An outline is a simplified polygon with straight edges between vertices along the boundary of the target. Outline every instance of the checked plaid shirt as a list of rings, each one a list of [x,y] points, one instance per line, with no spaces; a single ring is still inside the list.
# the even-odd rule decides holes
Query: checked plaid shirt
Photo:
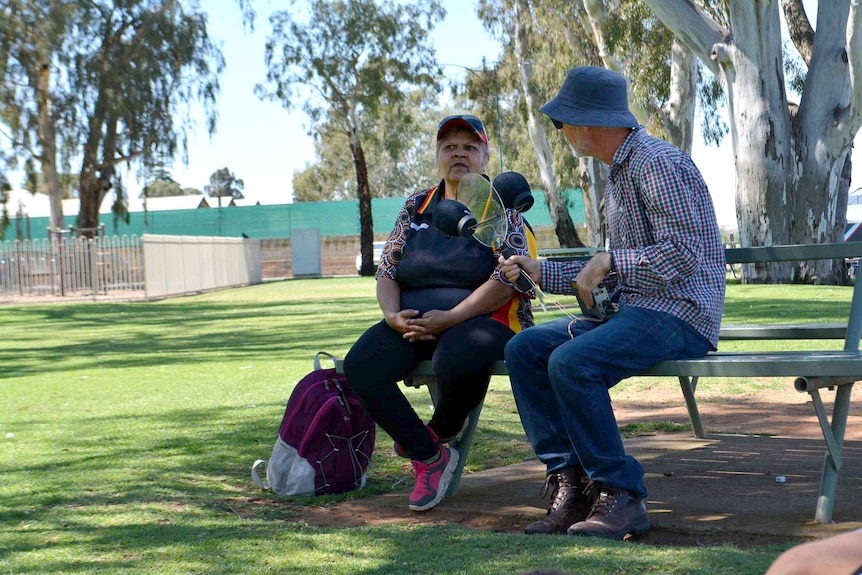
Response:
[[[685,321],[717,347],[720,322],[724,301],[726,274],[724,250],[711,198],[704,180],[689,156],[671,144],[649,135],[642,127],[634,130],[615,153],[609,172],[604,200],[604,212],[614,275],[610,278],[621,305],[630,305],[668,313]],[[554,293],[573,293],[571,282],[586,262],[544,262],[542,266],[543,288]]]

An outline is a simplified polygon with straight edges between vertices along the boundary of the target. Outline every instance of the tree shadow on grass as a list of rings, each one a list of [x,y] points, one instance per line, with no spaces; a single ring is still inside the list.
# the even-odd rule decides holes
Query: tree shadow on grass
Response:
[[[51,453],[22,453],[6,471],[7,488],[0,508],[13,536],[0,552],[0,559],[13,559],[46,546],[63,549],[31,572],[58,572],[76,570],[146,569],[156,561],[165,561],[175,569],[208,572],[230,572],[223,564],[243,555],[253,565],[257,557],[297,558],[309,553],[330,553],[346,545],[351,549],[368,549],[377,567],[357,569],[356,573],[424,572],[411,548],[442,550],[463,545],[465,557],[459,568],[479,570],[502,551],[498,572],[516,572],[519,552],[541,557],[540,540],[518,537],[517,553],[512,552],[512,535],[468,532],[446,522],[445,511],[438,514],[440,524],[369,528],[309,528],[302,523],[303,509],[331,505],[374,494],[374,489],[332,496],[287,499],[256,489],[248,475],[252,460],[270,455],[284,403],[269,402],[250,408],[227,405],[210,408],[160,408],[159,412],[109,416],[80,416],[53,443]],[[523,441],[519,434],[480,424],[475,450],[484,443],[505,444]],[[24,437],[54,423],[50,417],[27,422],[34,428],[21,430]],[[566,555],[570,542],[555,541],[546,552]],[[737,464],[754,465],[758,458],[740,458]],[[678,461],[680,456],[668,452],[661,456]],[[381,433],[377,444],[387,446],[387,439]],[[816,446],[818,463],[823,449]],[[30,451],[44,446],[33,442]],[[676,471],[666,478],[681,477]]]
[[[41,549],[48,538],[51,549],[69,548],[59,555],[76,558],[64,560],[52,552],[52,560],[39,562],[40,572],[145,568],[148,562],[162,557],[175,566],[194,560],[213,568],[219,564],[206,550],[225,550],[244,539],[270,545],[274,537],[286,539],[285,554],[293,546],[328,546],[326,533],[302,528],[302,523],[286,525],[282,521],[301,519],[303,509],[325,506],[388,491],[391,487],[378,482],[361,491],[318,497],[283,498],[253,485],[249,468],[256,457],[269,457],[284,404],[271,402],[249,409],[227,406],[203,409],[182,408],[117,416],[80,416],[58,431],[58,436],[39,441],[53,423],[51,417],[25,422],[17,433],[23,442],[33,436],[22,457],[15,460],[5,474],[9,483],[1,505],[5,522],[16,535],[0,551],[0,561]],[[44,444],[56,446],[51,452],[27,456],[26,451]],[[391,444],[385,434],[379,435],[378,447]],[[406,548],[397,552],[391,560],[397,565]],[[394,571],[383,569],[360,572],[383,573]],[[188,549],[198,549],[197,555],[188,556]]]
[[[28,310],[27,329],[20,325],[3,338],[8,342],[0,351],[0,379],[65,371],[73,360],[75,369],[142,367],[181,363],[210,362],[215,358],[242,361],[263,357],[311,356],[321,349],[344,349],[349,347],[365,329],[380,319],[376,303],[372,298],[355,298],[314,305],[307,302],[239,303],[227,307],[222,304],[207,303],[113,304],[109,306],[64,306],[44,307]]]

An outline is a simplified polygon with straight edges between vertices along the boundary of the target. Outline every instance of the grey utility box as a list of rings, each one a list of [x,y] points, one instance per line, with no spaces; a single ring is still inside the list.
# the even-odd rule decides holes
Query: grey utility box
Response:
[[[296,229],[291,232],[292,271],[295,278],[317,278],[322,276],[320,238],[319,229],[315,228],[313,229]]]

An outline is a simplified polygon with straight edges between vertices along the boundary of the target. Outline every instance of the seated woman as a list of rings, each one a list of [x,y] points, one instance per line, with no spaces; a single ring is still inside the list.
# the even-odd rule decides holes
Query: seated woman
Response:
[[[349,384],[380,427],[394,439],[396,453],[412,460],[416,483],[409,499],[409,509],[421,512],[440,503],[459,460],[458,451],[446,444],[459,433],[469,413],[482,402],[487,389],[491,364],[503,358],[505,344],[516,332],[533,324],[529,299],[534,293],[523,293],[497,269],[497,254],[472,237],[449,237],[434,226],[430,217],[440,199],[457,199],[459,179],[467,173],[484,173],[489,158],[488,139],[483,123],[473,115],[445,117],[438,126],[436,156],[442,181],[437,185],[408,196],[383,251],[377,274],[377,298],[385,319],[368,329],[347,353],[342,367]],[[431,359],[436,374],[439,396],[435,411],[427,427],[415,412],[398,385],[423,360]],[[507,209],[508,231],[505,241],[518,254],[528,253],[523,220],[519,212]]]

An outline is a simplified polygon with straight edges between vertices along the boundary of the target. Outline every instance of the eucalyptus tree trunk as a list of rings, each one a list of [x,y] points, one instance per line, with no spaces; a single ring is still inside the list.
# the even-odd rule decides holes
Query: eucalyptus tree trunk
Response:
[[[104,123],[105,128],[104,141],[102,145],[102,162],[97,166],[91,163],[82,171],[82,175],[87,175],[86,182],[83,177],[80,186],[83,193],[80,194],[80,207],[78,217],[78,226],[81,231],[81,235],[92,238],[98,236],[100,206],[113,186],[115,166],[117,154],[117,133],[118,119],[115,114],[109,114]],[[117,214],[114,208],[115,216],[122,216],[122,213]]]
[[[783,0],[791,36],[809,67],[799,105],[791,105],[785,93],[778,0],[729,0],[730,30],[721,26],[689,0],[644,0],[664,23],[720,79],[727,99],[736,175],[736,209],[741,243],[745,246],[842,241],[846,215],[846,198],[849,185],[849,159],[853,141],[862,121],[862,60],[859,37],[861,16],[858,4],[845,0],[818,3],[817,43],[800,0]],[[843,283],[847,279],[842,261],[752,266],[744,268],[744,282],[772,282],[785,281]]]
[[[359,208],[360,232],[360,244],[361,262],[360,275],[365,276],[375,275],[376,269],[373,253],[373,224],[371,202],[371,195],[366,158],[361,143],[358,131],[354,128],[349,134],[350,146],[353,156],[357,180],[357,191]]]
[[[587,222],[587,245],[600,247],[605,245],[606,233],[603,216],[603,200],[607,175],[606,166],[599,160],[592,158],[581,158],[579,164],[579,173],[580,185],[583,190],[585,218]]]
[[[4,137],[11,146],[9,156],[23,163],[27,179],[26,187],[32,193],[43,191],[48,195],[50,204],[50,226],[52,230],[61,230],[64,226],[61,199],[62,193],[58,166],[62,164],[61,151],[57,144],[58,117],[67,117],[63,109],[64,98],[56,86],[63,73],[57,73],[58,54],[63,52],[63,36],[69,13],[75,8],[70,3],[52,2],[26,2],[22,0],[5,1],[0,9],[0,116],[4,129]],[[38,188],[38,172],[44,179],[44,188]],[[6,164],[10,169],[18,166]]]
[[[82,149],[81,173],[78,184],[78,194],[81,203],[78,212],[78,228],[81,234],[90,238],[95,237],[99,221],[99,207],[105,191],[103,189],[105,182],[99,178],[99,161],[106,124],[111,104],[116,98],[112,65],[113,45],[114,39],[112,31],[108,28],[102,41],[103,48],[96,59],[100,73],[97,82],[97,93],[93,111],[88,120],[87,136]]]
[[[546,200],[560,247],[583,247],[584,245],[578,235],[565,202],[559,192],[553,166],[553,157],[544,128],[537,119],[537,112],[539,108],[539,102],[532,84],[532,61],[529,53],[528,24],[531,18],[529,6],[525,0],[518,0],[516,7],[514,42],[514,54],[518,64],[519,76],[525,101],[528,118],[528,130],[537,160]]]
[[[731,23],[736,34],[733,40],[715,43],[712,48],[712,58],[719,66],[729,98],[730,127],[736,161],[737,187],[737,216],[740,227],[740,239],[745,246],[773,245],[790,243],[790,222],[786,214],[793,211],[788,202],[793,180],[791,133],[787,101],[782,78],[777,82],[774,72],[783,66],[780,44],[760,41],[760,35],[767,39],[781,36],[778,3],[774,1],[731,5]]]
[[[64,226],[61,197],[61,189],[57,164],[57,141],[52,98],[51,93],[51,77],[50,54],[43,50],[39,50],[40,57],[31,73],[35,76],[35,90],[38,112],[38,132],[40,165],[46,187],[50,205],[50,219],[52,231],[62,230]]]
[[[814,243],[843,240],[845,227],[851,156],[854,140],[862,122],[862,9],[857,2],[844,1],[822,2],[818,13],[817,42],[813,43],[813,36],[803,35],[802,40],[810,39],[811,53],[808,73],[797,113],[791,115],[794,157],[793,192],[788,199],[792,219],[790,223],[790,243]],[[802,281],[818,281],[822,283],[837,283],[836,278],[847,281],[844,261],[814,262],[798,268],[798,275]]]
[[[671,76],[670,97],[668,103],[658,114],[662,120],[664,131],[667,135],[670,142],[690,155],[692,151],[694,132],[694,125],[697,96],[697,59],[694,53],[677,39],[672,43],[671,58]]]

